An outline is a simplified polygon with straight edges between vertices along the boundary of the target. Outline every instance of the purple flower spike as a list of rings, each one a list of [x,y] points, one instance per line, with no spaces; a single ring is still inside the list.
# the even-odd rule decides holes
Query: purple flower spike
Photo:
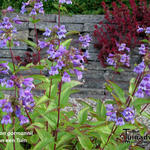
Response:
[[[72,4],[72,1],[70,0],[66,0],[66,4]]]
[[[65,4],[65,0],[59,0],[59,3],[63,4],[64,2]]]
[[[70,82],[71,81],[70,76],[67,72],[64,72],[62,79],[62,81],[66,82]]]
[[[139,33],[144,31],[144,29],[143,28],[138,26],[137,32],[139,32]]]
[[[9,115],[5,115],[5,117],[4,115],[1,121],[1,124],[6,124],[7,126],[8,122],[10,125],[12,123],[11,118]]]
[[[22,115],[19,116],[20,124],[21,125],[28,123],[29,123],[29,122],[28,118]]]

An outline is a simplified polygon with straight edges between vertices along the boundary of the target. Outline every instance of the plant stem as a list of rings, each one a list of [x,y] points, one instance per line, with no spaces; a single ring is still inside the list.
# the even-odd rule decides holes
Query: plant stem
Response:
[[[11,56],[12,61],[14,70],[15,72],[15,66],[14,57],[11,47],[11,43],[10,42],[12,41],[9,41],[9,49]]]
[[[141,110],[140,114],[147,108],[149,104],[146,104],[142,110]]]
[[[102,150],[104,150],[105,147],[108,143],[111,137],[115,132],[117,128],[117,126],[115,126],[115,122],[112,128],[112,130],[107,140],[107,141],[103,147]]]
[[[133,97],[140,83],[143,78],[144,73],[141,73],[141,74],[137,76],[135,83],[136,84],[134,90],[132,94],[132,98]],[[128,108],[130,104],[132,100],[133,99],[129,97],[131,96],[129,96],[126,102]]]
[[[57,127],[56,128],[55,133],[54,136],[55,134],[55,139],[54,150],[56,150],[56,145],[58,132],[60,119],[60,102],[61,92],[62,84],[62,80],[61,80],[58,87],[59,91],[58,92],[58,106],[57,110],[58,114],[57,121]]]
[[[15,129],[15,116],[13,119],[13,149],[15,150],[16,149],[15,146],[15,133],[14,135]]]

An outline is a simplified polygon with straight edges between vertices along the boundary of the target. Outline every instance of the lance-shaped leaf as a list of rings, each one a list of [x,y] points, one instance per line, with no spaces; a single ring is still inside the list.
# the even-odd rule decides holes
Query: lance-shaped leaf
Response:
[[[89,107],[85,107],[87,108],[83,108],[79,113],[78,116],[78,120],[80,124],[84,124],[87,120],[88,113]]]
[[[111,81],[108,81],[111,85],[112,86],[115,93],[119,98],[122,103],[125,103],[126,102],[125,95],[125,94],[122,88],[121,89],[118,85]]]
[[[150,103],[150,99],[148,98],[137,98],[134,100],[135,101],[131,103],[131,105],[136,106]]]

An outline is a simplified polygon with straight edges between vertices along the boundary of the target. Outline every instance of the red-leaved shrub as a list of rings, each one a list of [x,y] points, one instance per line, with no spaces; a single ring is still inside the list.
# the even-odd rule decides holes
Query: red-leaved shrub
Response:
[[[118,0],[116,1],[120,4],[118,6],[116,2],[112,2],[112,7],[113,9],[111,10],[107,7],[105,2],[102,2],[102,5],[105,11],[105,23],[104,21],[99,23],[100,27],[96,25],[95,26],[94,36],[96,37],[97,41],[96,45],[94,46],[100,50],[98,57],[102,65],[105,67],[107,66],[106,61],[106,59],[109,53],[118,53],[116,43],[126,43],[128,48],[129,46],[132,50],[138,43],[139,45],[139,37],[142,36],[142,38],[146,38],[146,35],[142,33],[142,34],[137,33],[137,30],[138,26],[142,27],[146,27],[150,26],[150,4],[148,4],[146,0],[139,0],[136,5],[135,0],[130,0],[130,5],[129,7],[120,1],[122,0]]]

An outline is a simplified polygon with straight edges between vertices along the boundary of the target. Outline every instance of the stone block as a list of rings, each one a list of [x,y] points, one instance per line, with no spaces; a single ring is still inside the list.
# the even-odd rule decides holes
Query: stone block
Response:
[[[61,23],[98,23],[103,20],[104,20],[104,15],[74,15],[70,16],[61,16],[60,19]],[[58,21],[58,15],[57,17],[57,23]]]

